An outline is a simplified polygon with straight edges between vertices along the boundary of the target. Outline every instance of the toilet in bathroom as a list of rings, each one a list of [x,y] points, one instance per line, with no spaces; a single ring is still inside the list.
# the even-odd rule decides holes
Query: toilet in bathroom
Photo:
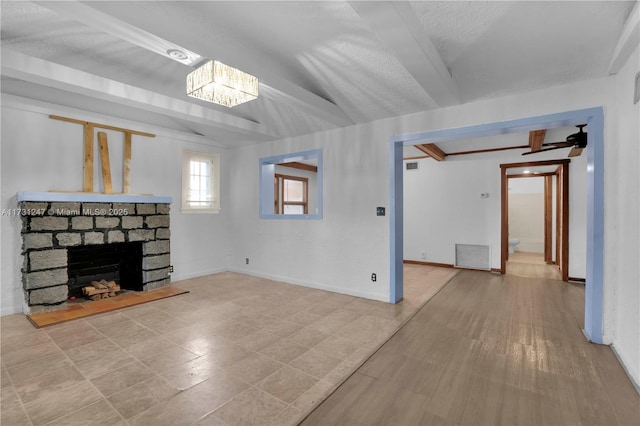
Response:
[[[510,238],[509,241],[509,253],[515,253],[515,249],[516,247],[520,242],[520,240],[515,238]]]

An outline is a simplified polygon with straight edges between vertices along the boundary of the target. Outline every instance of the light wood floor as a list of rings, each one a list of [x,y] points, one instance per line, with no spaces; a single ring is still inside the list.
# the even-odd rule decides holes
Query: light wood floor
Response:
[[[462,271],[422,308],[413,318],[306,419],[302,425],[626,425],[640,425],[640,398],[609,347],[588,343],[582,334],[584,285],[512,276],[502,276],[476,271]]]
[[[506,274],[510,275],[533,278],[555,279],[560,281],[561,277],[559,270],[556,265],[549,265],[545,263],[543,254],[522,252],[518,252],[510,254],[506,266]]]

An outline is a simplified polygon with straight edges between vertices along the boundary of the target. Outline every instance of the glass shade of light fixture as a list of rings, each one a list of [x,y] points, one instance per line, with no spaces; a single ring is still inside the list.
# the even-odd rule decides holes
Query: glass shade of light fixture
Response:
[[[228,107],[232,107],[258,98],[258,88],[259,82],[258,78],[254,76],[214,60],[210,60],[187,75],[186,86],[187,95],[196,98]]]

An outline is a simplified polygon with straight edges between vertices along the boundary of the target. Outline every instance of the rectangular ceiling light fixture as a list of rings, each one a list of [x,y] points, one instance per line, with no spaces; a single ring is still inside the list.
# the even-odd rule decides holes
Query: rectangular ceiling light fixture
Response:
[[[187,75],[186,86],[187,95],[196,98],[228,107],[232,107],[258,98],[258,88],[259,82],[258,78],[254,76],[214,60],[209,60],[201,66]]]

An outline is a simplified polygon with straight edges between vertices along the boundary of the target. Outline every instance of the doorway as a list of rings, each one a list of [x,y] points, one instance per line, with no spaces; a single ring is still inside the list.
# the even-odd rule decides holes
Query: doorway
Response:
[[[395,304],[403,298],[403,149],[405,145],[432,143],[468,138],[529,131],[544,128],[548,129],[560,127],[573,126],[586,123],[590,129],[588,133],[586,186],[587,190],[587,262],[586,275],[584,333],[589,340],[595,343],[603,343],[603,266],[604,226],[604,113],[602,107],[585,109],[463,127],[429,131],[405,135],[399,135],[391,137],[389,154],[390,190],[389,194],[390,258],[389,301]]]
[[[558,269],[562,281],[569,281],[569,159],[501,164],[501,260],[500,273],[507,274],[507,262],[510,255],[520,243],[528,246],[527,252],[541,252],[542,264],[555,265]],[[541,188],[542,237],[537,249],[538,241],[519,241],[516,246],[515,242],[523,235],[510,235],[510,223],[509,212],[511,204],[509,194],[509,182],[520,179],[542,179]],[[546,279],[549,268],[531,268],[532,272],[540,272]],[[526,223],[521,226],[526,231],[530,231],[536,228],[534,223]],[[530,203],[533,197],[524,197]],[[530,216],[527,220],[532,221]]]

